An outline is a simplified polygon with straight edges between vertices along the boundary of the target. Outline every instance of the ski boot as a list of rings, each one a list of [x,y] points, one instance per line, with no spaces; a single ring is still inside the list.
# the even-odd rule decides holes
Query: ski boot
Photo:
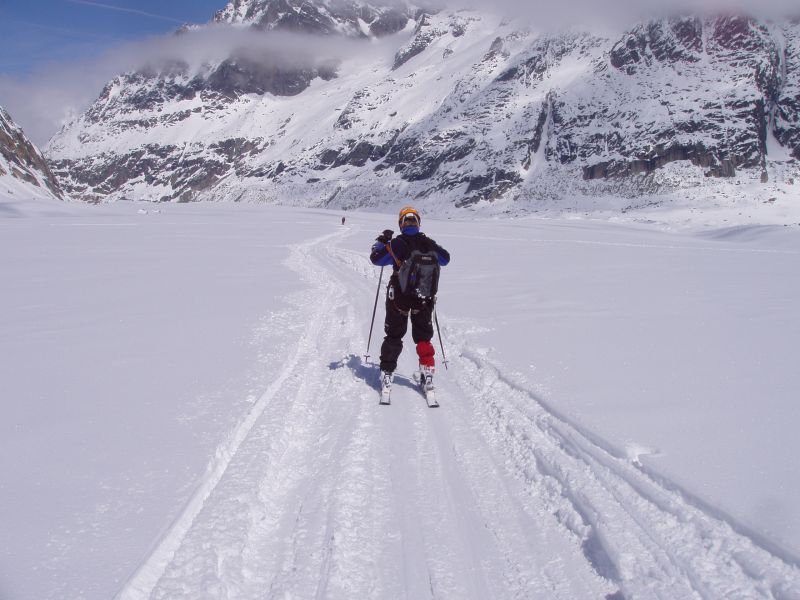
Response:
[[[387,371],[381,371],[380,376],[381,389],[381,393],[380,404],[384,404],[386,405],[390,404],[391,389],[394,373]]]
[[[430,391],[434,389],[433,382],[434,367],[420,365],[419,370],[419,381],[424,391]]]
[[[414,378],[421,388],[429,407],[438,407],[439,405],[435,395],[435,391],[433,383],[433,376],[435,369],[433,366],[419,365],[419,371],[416,373]]]

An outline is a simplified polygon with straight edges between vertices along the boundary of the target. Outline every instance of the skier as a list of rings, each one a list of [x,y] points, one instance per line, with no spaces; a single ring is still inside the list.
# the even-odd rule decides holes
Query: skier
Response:
[[[346,220],[345,216],[342,216],[341,219],[341,224],[343,225],[345,224],[345,220]]]
[[[382,394],[387,400],[399,356],[402,350],[404,337],[410,316],[412,331],[412,338],[416,345],[420,370],[419,374],[425,393],[433,390],[432,378],[435,369],[434,348],[431,342],[433,331],[432,319],[438,275],[438,266],[448,265],[450,258],[450,253],[420,231],[421,217],[418,210],[409,206],[400,210],[398,222],[401,234],[393,238],[393,231],[386,229],[377,238],[370,255],[371,262],[379,267],[392,264],[393,272],[388,284],[386,295],[385,337],[381,347],[380,363]],[[414,260],[422,253],[434,254],[437,264],[433,289],[421,292],[406,284],[401,286],[400,276],[406,277],[407,269],[400,269],[406,263],[411,261],[413,251],[417,251]]]

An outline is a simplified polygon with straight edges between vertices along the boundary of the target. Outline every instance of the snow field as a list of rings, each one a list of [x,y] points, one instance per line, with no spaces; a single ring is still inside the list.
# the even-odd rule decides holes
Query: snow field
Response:
[[[153,587],[125,588],[122,598],[313,598],[438,598],[618,597],[635,598],[789,598],[800,592],[800,571],[767,552],[713,514],[687,502],[679,492],[551,412],[529,392],[512,384],[499,368],[463,341],[450,349],[454,378],[440,371],[438,389],[445,410],[431,413],[406,374],[413,368],[413,346],[407,345],[391,408],[377,407],[376,368],[363,364],[357,352],[363,344],[363,323],[355,316],[365,314],[374,276],[365,278],[362,254],[337,250],[337,241],[359,231],[357,226],[295,246],[287,263],[311,286],[293,302],[303,326],[295,349],[288,353],[280,375],[237,431],[241,443],[225,454],[228,460],[186,532],[173,530],[164,542],[181,541]],[[450,328],[448,340],[464,337]]]
[[[430,410],[410,380],[416,357],[408,334],[389,408],[378,406],[377,367],[362,360],[379,272],[365,257],[375,234],[394,222],[393,216],[347,213],[347,226],[339,226],[341,213],[268,207],[166,206],[160,214],[129,214],[137,208],[121,204],[0,221],[3,236],[17,252],[0,273],[12,285],[2,301],[3,332],[4,377],[18,402],[6,395],[0,466],[8,510],[0,510],[0,533],[8,542],[0,555],[0,597],[239,598],[800,598],[800,572],[793,552],[792,472],[791,400],[794,376],[783,369],[784,339],[776,331],[793,332],[788,303],[798,236],[790,230],[744,228],[691,236],[586,221],[423,222],[424,230],[454,254],[443,273],[439,317],[450,368],[436,371],[438,409]],[[717,388],[694,381],[690,396],[662,375],[661,352],[670,356],[669,370],[690,374],[698,355],[716,355],[731,324],[742,347],[758,346],[764,364],[749,370],[750,355],[724,351],[708,380],[725,381],[726,404],[713,402]],[[687,340],[683,325],[705,322],[709,310],[715,325],[676,354],[671,339]],[[701,294],[658,298],[644,292],[663,285],[692,291],[695,277],[708,283]],[[751,520],[742,508],[775,497],[774,511]],[[370,352],[377,361],[384,308],[381,293]],[[99,456],[127,479],[117,482],[86,457]],[[41,495],[27,481],[49,476],[54,494]],[[728,438],[727,427],[764,436],[755,447],[747,437]],[[754,412],[744,405],[753,388],[765,392]],[[30,452],[36,439],[49,439],[54,453]],[[49,376],[33,387],[36,356]],[[78,274],[87,301],[65,284]],[[787,537],[779,538],[768,525],[782,518]],[[251,341],[246,352],[230,339],[243,334]],[[751,282],[745,294],[730,282],[738,278]],[[209,385],[232,379],[210,398]],[[696,427],[704,434],[700,441],[682,433]],[[71,437],[52,436],[57,427],[75,431]],[[736,476],[733,482],[713,478],[718,471]],[[31,299],[59,297],[55,307]],[[740,489],[734,503],[721,492]],[[105,406],[113,392],[125,401]],[[138,471],[126,461],[148,463]]]
[[[470,376],[465,377],[478,400],[485,430],[494,432],[495,450],[506,456],[510,474],[524,482],[527,491],[542,505],[542,511],[556,516],[559,523],[578,537],[587,559],[598,572],[619,584],[625,598],[675,597],[725,598],[792,597],[799,592],[800,573],[796,567],[775,558],[710,512],[691,504],[670,483],[646,472],[637,461],[614,455],[591,436],[552,413],[528,391],[507,380],[489,361],[467,350],[462,350],[463,364]]]

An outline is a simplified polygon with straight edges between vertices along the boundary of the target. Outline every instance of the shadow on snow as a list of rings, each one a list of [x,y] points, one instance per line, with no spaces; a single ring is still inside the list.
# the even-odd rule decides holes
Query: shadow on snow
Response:
[[[329,370],[337,370],[343,368],[348,368],[356,378],[363,381],[371,388],[377,391],[381,390],[379,365],[372,363],[365,363],[361,357],[351,354],[337,361],[329,364]],[[406,387],[417,391],[420,387],[409,377],[396,373],[392,385]]]

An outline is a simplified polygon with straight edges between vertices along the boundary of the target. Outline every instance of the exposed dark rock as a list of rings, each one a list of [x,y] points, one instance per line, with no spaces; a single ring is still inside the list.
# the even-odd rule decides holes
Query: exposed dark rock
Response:
[[[348,129],[352,126],[354,122],[358,120],[357,114],[362,104],[363,99],[367,96],[369,90],[358,90],[353,96],[352,98],[341,112],[339,117],[335,123],[333,128],[340,129]]]
[[[393,34],[403,29],[411,15],[399,5],[393,6],[375,6],[348,1],[324,3],[310,2],[306,0],[254,0],[248,3],[246,12],[241,16],[241,1],[237,0],[227,9],[218,12],[214,19],[218,22],[242,22],[252,24],[260,30],[276,30],[331,35],[344,31],[351,36],[364,36],[358,23],[359,19],[369,26],[371,34],[377,37]]]
[[[489,49],[489,53],[498,53],[502,51],[504,47],[503,41],[501,37],[496,37],[493,41]]]
[[[466,33],[467,29],[467,22],[463,20],[457,19],[453,19],[451,22],[451,27],[450,32],[455,39],[462,36]]]
[[[168,102],[191,100],[206,87],[205,82],[199,77],[186,81],[182,81],[182,74],[171,67],[163,72],[145,70],[118,77],[106,85],[97,101],[84,115],[88,122],[102,122],[109,110],[127,114],[143,111],[151,111]],[[121,102],[117,95],[118,90],[128,90]]]
[[[266,4],[266,10],[256,23],[256,27],[263,29],[272,29],[288,31],[321,34],[332,34],[335,30],[335,22],[316,5],[310,2],[289,0],[274,0]]]
[[[161,201],[178,200],[182,202],[193,200],[197,193],[211,187],[232,169],[233,165],[223,150],[225,144],[216,147],[223,155],[223,161],[206,156],[196,156],[184,157],[180,149],[174,146],[149,145],[125,155],[104,155],[78,161],[54,161],[54,170],[68,185],[67,190],[90,201],[99,200],[135,181],[156,185],[161,182],[163,173],[169,173],[168,182],[173,188],[174,193],[160,197]],[[233,152],[232,147],[228,147],[229,151]]]
[[[183,160],[179,170],[175,171],[169,182],[172,187],[177,193],[177,200],[181,202],[188,202],[194,200],[197,193],[210,188],[229,172],[230,167],[226,164],[202,158]]]
[[[340,153],[340,150],[326,149],[319,156],[317,161],[321,164],[316,168],[326,168],[331,166],[336,163]]]
[[[702,39],[703,31],[703,25],[701,20],[696,17],[688,17],[686,18],[678,18],[670,20],[670,27],[672,32],[682,48],[692,53],[692,59],[695,53],[700,53],[703,49],[703,43]],[[672,52],[668,53],[673,57],[677,58],[684,55],[682,51],[677,52]]]
[[[722,177],[733,177],[736,173],[735,168],[743,164],[736,157],[721,155],[705,147],[701,142],[690,145],[673,144],[668,147],[660,146],[654,148],[650,156],[626,160],[601,162],[586,166],[583,170],[583,176],[585,180],[627,177],[642,174],[647,175],[671,162],[686,160],[697,166],[704,168],[707,176]]]
[[[800,160],[800,33],[795,28],[794,35],[789,34],[785,38],[785,49],[782,59],[785,73],[775,96],[774,109],[774,124],[773,131],[776,138],[781,144],[788,148],[794,158]]]
[[[497,77],[497,81],[502,82],[517,80],[522,81],[529,85],[535,81],[541,81],[548,70],[558,65],[564,57],[574,50],[577,39],[577,35],[568,37],[548,38],[538,41],[533,45],[528,53],[528,58],[519,64],[507,69]],[[494,41],[492,47],[497,51],[502,49],[502,42],[498,44],[499,38]]]
[[[412,58],[423,52],[435,39],[442,36],[445,32],[431,26],[427,15],[423,14],[418,21],[414,39],[406,46],[397,52],[392,69],[395,70],[406,63]]]
[[[457,203],[457,206],[461,206],[474,203],[480,200],[493,200],[499,198],[508,190],[514,187],[521,181],[521,177],[516,173],[499,170],[493,170],[483,175],[471,177],[466,192],[467,198]]]
[[[252,156],[258,154],[263,146],[263,139],[259,138],[254,139],[240,138],[232,138],[209,145],[209,149],[215,153],[225,158],[231,165],[246,156]]]
[[[43,186],[56,198],[63,199],[64,195],[60,186],[49,165],[40,152],[27,138],[21,128],[15,124],[11,116],[0,106],[0,155],[9,166],[11,175],[34,186]],[[1,174],[7,174],[6,170],[0,167]]]
[[[388,153],[400,133],[399,129],[394,131],[390,139],[381,144],[377,144],[367,140],[348,140],[348,148],[339,150],[325,149],[318,157],[318,163],[314,168],[319,170],[327,168],[336,168],[348,164],[353,166],[362,167],[369,161],[379,161]]]
[[[721,17],[716,20],[714,30],[710,42],[711,48],[715,51],[737,51],[744,50],[750,52],[757,52],[762,48],[763,40],[769,35],[763,25],[751,18],[737,15]]]
[[[359,167],[364,166],[375,150],[375,148],[370,142],[362,141],[357,143],[347,156],[347,163]]]
[[[209,88],[230,98],[234,98],[243,94],[260,94],[270,93],[280,96],[291,96],[296,95],[305,90],[317,73],[310,69],[286,69],[273,65],[261,63],[244,59],[226,61],[222,64],[208,77],[207,84]]]
[[[541,107],[535,127],[533,131],[533,135],[527,144],[527,152],[522,166],[526,169],[530,168],[531,160],[531,156],[537,153],[540,149],[543,138],[544,130],[551,108],[551,100],[554,95],[550,94],[547,101]]]
[[[370,23],[370,31],[377,37],[394,34],[402,30],[408,24],[409,17],[398,9],[390,9],[379,15],[375,20]]]
[[[637,65],[641,63],[648,65],[654,61],[663,62],[697,62],[702,48],[703,24],[698,18],[677,18],[664,21],[654,21],[638,26],[616,43],[609,54],[609,59],[612,66],[631,75],[635,73]]]
[[[639,32],[631,32],[618,42],[612,49],[609,56],[612,66],[620,70],[624,70],[630,75],[635,73],[635,65],[641,62],[645,54],[647,41],[644,35]]]
[[[405,138],[395,143],[385,158],[385,165],[394,167],[395,172],[400,172],[403,179],[407,181],[420,181],[432,177],[443,163],[457,161],[469,155],[476,148],[476,139],[465,136],[460,130],[451,132],[437,133],[429,139],[424,141],[414,137]]]

